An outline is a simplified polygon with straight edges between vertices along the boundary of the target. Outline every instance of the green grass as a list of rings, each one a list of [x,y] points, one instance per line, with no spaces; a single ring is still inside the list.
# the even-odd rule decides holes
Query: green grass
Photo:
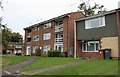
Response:
[[[45,68],[58,65],[67,64],[68,63],[80,61],[81,59],[65,58],[59,57],[35,57],[39,59],[38,62],[36,62],[31,65],[27,67],[20,71],[23,72],[39,69],[44,68]]]
[[[2,67],[2,56],[0,54],[0,70]]]
[[[33,57],[23,56],[2,56],[2,66],[3,68],[8,67],[12,65],[18,64],[25,61],[30,59],[31,58]]]
[[[36,75],[118,75],[118,61],[116,60],[94,60],[96,61],[88,62],[84,62],[77,65],[73,65],[72,67],[67,67],[54,70],[42,72],[43,73],[39,73]]]

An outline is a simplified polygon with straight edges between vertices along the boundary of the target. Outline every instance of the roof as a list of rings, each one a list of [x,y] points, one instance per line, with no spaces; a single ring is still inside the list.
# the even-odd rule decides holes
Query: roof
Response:
[[[24,30],[28,29],[39,26],[40,25],[53,21],[61,18],[68,17],[69,17],[70,14],[74,13],[78,13],[76,12],[72,12],[72,13],[68,13],[57,17],[55,17],[51,19],[38,23],[28,27],[24,28]],[[83,13],[80,11],[79,11],[79,12]]]
[[[98,17],[103,16],[108,14],[115,13],[117,9],[115,10],[107,11],[107,12],[99,14],[96,14],[92,16],[90,16],[83,18],[75,20],[76,22],[79,21],[85,20]]]

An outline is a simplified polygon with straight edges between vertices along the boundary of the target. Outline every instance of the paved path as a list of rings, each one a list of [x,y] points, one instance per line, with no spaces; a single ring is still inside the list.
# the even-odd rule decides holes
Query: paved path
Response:
[[[2,75],[17,75],[19,71],[27,66],[31,65],[32,63],[37,61],[38,60],[34,58],[29,60],[16,65],[10,66],[12,67],[4,68],[2,71]],[[19,77],[19,76],[18,75],[18,77]]]
[[[26,72],[23,72],[20,74],[25,75],[34,75],[38,73],[42,73],[41,72],[54,70],[62,68],[69,67],[76,65],[79,65],[81,63],[91,61],[93,60],[81,60],[83,61],[71,63],[62,65],[59,65],[51,67],[40,69],[30,71]]]

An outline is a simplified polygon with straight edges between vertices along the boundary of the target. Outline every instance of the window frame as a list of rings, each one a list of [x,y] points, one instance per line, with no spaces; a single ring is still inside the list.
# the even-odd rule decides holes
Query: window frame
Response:
[[[34,31],[39,31],[40,30],[39,27],[34,27]]]
[[[51,48],[51,46],[49,45],[45,45],[47,46],[43,46],[43,52],[44,54],[48,54],[48,52]]]
[[[32,51],[32,53],[35,53],[35,50],[40,47],[38,46],[33,46]],[[35,48],[35,49],[34,50],[34,48]]]
[[[47,33],[43,34],[43,40],[50,40],[51,38],[51,33]],[[48,37],[49,34],[49,39]]]
[[[85,22],[85,29],[97,28],[105,26],[105,16],[100,16],[102,17],[98,17],[90,19],[86,19]],[[95,27],[91,25],[93,21],[94,23],[96,21],[99,20],[98,23],[99,21],[99,25],[95,26]]]
[[[51,28],[52,27],[52,23],[50,22],[45,24],[44,25],[44,29]]]
[[[82,44],[82,52],[99,52],[100,46],[100,41],[87,41],[87,42]],[[92,51],[88,50],[87,46],[89,43],[93,43],[94,45],[94,50]],[[97,46],[96,48],[96,44],[98,44],[98,50],[96,50]],[[85,49],[87,50],[84,50],[84,46],[85,44]]]
[[[40,35],[36,35],[33,37],[33,42],[35,42],[39,41],[39,36]],[[36,40],[34,40],[35,37],[38,37],[38,39]]]

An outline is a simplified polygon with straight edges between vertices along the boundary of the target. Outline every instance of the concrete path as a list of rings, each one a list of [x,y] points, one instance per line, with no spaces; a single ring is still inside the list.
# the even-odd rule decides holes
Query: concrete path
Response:
[[[25,75],[34,75],[38,73],[42,73],[41,72],[54,70],[62,68],[69,67],[76,65],[79,65],[81,63],[91,61],[93,60],[81,60],[83,61],[71,63],[62,65],[59,65],[51,67],[40,69],[30,71],[26,72],[23,72],[20,74]]]
[[[28,66],[37,61],[37,60],[38,59],[34,58],[29,60],[16,65],[14,65],[10,67],[2,69],[2,75],[18,75],[18,73],[19,71],[27,66]],[[21,76],[16,76],[19,77]]]

